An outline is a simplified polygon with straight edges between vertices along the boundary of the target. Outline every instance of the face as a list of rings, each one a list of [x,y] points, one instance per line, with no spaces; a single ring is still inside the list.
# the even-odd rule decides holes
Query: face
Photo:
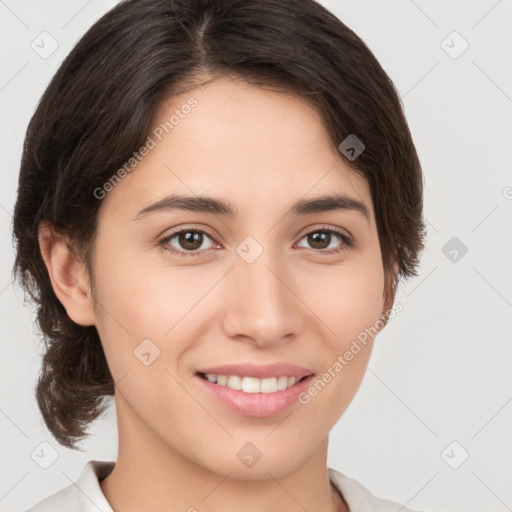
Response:
[[[319,115],[301,97],[268,91],[224,77],[211,83],[204,91],[198,88],[162,104],[155,128],[166,122],[178,110],[180,114],[168,134],[151,135],[155,142],[137,166],[102,198],[93,263],[95,321],[116,386],[116,404],[121,438],[144,441],[158,453],[182,457],[212,472],[247,479],[260,479],[282,475],[312,458],[357,392],[370,356],[372,340],[354,343],[365,329],[374,326],[384,310],[384,275],[371,196],[365,179],[353,171],[330,143]],[[328,195],[345,196],[339,201],[308,203]],[[185,200],[202,196],[218,201],[188,204]],[[192,96],[197,103],[191,108],[184,107]],[[172,203],[168,198],[179,195],[186,198]],[[250,456],[262,458],[251,468]]]

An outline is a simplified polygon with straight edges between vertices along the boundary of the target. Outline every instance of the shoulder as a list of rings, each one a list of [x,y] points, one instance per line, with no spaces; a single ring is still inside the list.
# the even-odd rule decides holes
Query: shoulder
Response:
[[[99,484],[99,480],[110,474],[115,464],[113,461],[98,461],[94,460],[88,462],[83,468],[79,477],[75,482],[62,489],[56,493],[47,497],[30,508],[25,512],[113,512],[104,495]]]
[[[81,510],[78,500],[78,491],[72,484],[52,495],[47,497],[30,508],[25,512],[45,512],[56,511],[54,512],[62,511],[77,512]]]
[[[341,493],[351,512],[395,512],[399,510],[402,512],[415,512],[398,503],[384,499],[378,498],[371,493],[359,482],[344,475],[335,469],[329,468],[329,476],[331,481]]]

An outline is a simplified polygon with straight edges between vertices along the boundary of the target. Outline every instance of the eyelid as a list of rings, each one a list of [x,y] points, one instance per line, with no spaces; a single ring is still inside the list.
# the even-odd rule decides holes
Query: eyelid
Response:
[[[225,243],[223,237],[214,233],[211,229],[204,225],[200,224],[193,224],[189,225],[185,224],[175,228],[169,228],[164,231],[156,237],[159,241],[171,237],[184,231],[195,231],[204,232],[214,240],[218,238]],[[165,235],[163,233],[169,232],[170,230],[169,234]]]
[[[326,224],[311,224],[300,231],[296,236],[301,238],[313,232],[320,231],[333,231],[338,233],[344,236],[348,239],[352,240],[353,238],[351,234],[345,229],[340,227]]]

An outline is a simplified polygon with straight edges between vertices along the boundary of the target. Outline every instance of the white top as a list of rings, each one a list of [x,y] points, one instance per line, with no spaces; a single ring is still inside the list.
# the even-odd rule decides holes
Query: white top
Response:
[[[92,460],[85,465],[79,477],[75,482],[39,502],[25,512],[114,512],[101,489],[99,481],[111,473],[116,462]],[[336,470],[328,468],[330,480],[342,495],[349,508],[350,512],[395,512],[399,510],[403,512],[415,512],[410,509],[403,507],[394,502],[377,498],[368,491],[358,482],[345,476]]]

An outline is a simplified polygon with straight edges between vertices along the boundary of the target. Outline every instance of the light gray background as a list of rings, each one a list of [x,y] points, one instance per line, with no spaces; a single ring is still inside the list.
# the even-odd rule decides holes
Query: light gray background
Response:
[[[353,403],[331,433],[329,465],[360,481],[375,494],[423,511],[512,511],[511,468],[512,379],[511,316],[512,301],[511,242],[512,177],[511,172],[511,1],[385,1],[322,1],[368,44],[396,85],[401,95],[425,173],[425,213],[429,231],[419,276],[401,287],[396,298],[404,307],[378,338],[367,374]],[[0,236],[2,241],[0,285],[2,388],[0,419],[2,434],[0,505],[3,510],[22,510],[74,481],[88,459],[116,459],[117,441],[114,409],[92,429],[81,453],[60,447],[44,426],[33,396],[42,347],[33,327],[33,308],[23,303],[23,292],[10,280],[13,256],[10,231],[24,131],[40,97],[53,74],[78,39],[116,1],[98,0],[19,1],[0,0],[1,68],[0,72],[1,138]],[[46,440],[59,456],[46,470],[40,467],[30,456]],[[42,47],[41,32],[46,31],[58,42],[58,49],[44,60],[30,47],[33,40]],[[454,236],[469,249],[464,256],[459,249],[455,263],[452,248],[442,249]],[[455,31],[470,45],[464,53],[453,59],[465,45]],[[467,451],[469,458],[457,469],[449,467],[458,465]],[[43,450],[49,458],[53,452],[47,445]]]

